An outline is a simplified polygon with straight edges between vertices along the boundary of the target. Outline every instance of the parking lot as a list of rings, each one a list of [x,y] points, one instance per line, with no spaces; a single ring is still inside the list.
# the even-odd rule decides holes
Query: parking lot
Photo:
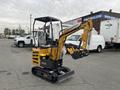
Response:
[[[72,56],[66,55],[64,57],[64,64],[74,70],[75,70],[75,74],[69,79],[62,82],[56,83],[57,84],[52,84],[39,78],[32,75],[31,72],[32,63],[31,60],[32,56],[31,52],[31,48],[21,48],[13,47],[11,46],[12,42],[12,40],[2,39],[0,41],[0,90],[49,90],[47,89],[52,90],[120,90],[120,50],[105,50],[101,53],[99,53],[91,52],[89,56],[82,58],[78,60],[74,60],[70,57]]]

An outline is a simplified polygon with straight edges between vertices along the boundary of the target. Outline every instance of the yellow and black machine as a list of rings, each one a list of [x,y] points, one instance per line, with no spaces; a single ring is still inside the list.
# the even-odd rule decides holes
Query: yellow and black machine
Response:
[[[45,23],[39,25],[43,25],[42,29],[41,29],[43,33],[42,35],[38,33],[38,40],[36,41],[34,36],[33,34],[34,42],[38,45],[34,45],[36,46],[32,48],[32,63],[35,65],[32,68],[32,73],[37,76],[42,78],[53,83],[67,78],[73,74],[75,72],[67,67],[63,66],[63,58],[62,60],[63,55],[63,51],[64,43],[67,37],[72,34],[81,29],[84,29],[83,38],[82,36],[83,43],[83,47],[82,49],[78,48],[69,47],[67,48],[71,55],[74,59],[80,58],[81,54],[86,55],[88,52],[86,48],[88,36],[88,34],[92,29],[92,20],[89,20],[82,24],[74,26],[70,28],[62,30],[62,21],[56,18],[47,16],[49,17],[44,17],[36,18],[34,19],[33,28],[33,32],[35,28],[36,21]],[[59,22],[61,26],[61,31],[59,33],[59,37],[56,39],[54,39],[54,30],[52,26],[53,26],[53,22]],[[43,41],[40,40],[42,39]],[[45,38],[42,38],[43,37]]]

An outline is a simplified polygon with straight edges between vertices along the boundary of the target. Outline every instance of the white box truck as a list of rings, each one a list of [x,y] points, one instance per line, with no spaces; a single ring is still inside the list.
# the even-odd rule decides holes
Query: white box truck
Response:
[[[91,51],[92,50],[96,50],[97,52],[101,52],[105,47],[105,41],[103,36],[102,35],[98,35],[96,31],[94,30],[92,30],[91,35],[89,42],[87,46],[87,49]],[[70,44],[74,45],[79,46],[80,42],[81,44],[80,39],[83,32],[83,30],[81,30],[69,36],[66,40],[65,45],[72,45]]]
[[[120,47],[120,19],[113,19],[115,20],[110,20],[102,21],[101,23],[100,30],[100,34],[104,36],[103,37],[105,38],[106,45],[108,46],[109,45],[113,45],[115,47]]]

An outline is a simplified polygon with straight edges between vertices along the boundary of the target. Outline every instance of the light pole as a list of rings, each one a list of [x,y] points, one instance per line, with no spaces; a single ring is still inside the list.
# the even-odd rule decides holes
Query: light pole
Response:
[[[32,14],[30,14],[30,34],[31,36],[31,31],[32,19]]]

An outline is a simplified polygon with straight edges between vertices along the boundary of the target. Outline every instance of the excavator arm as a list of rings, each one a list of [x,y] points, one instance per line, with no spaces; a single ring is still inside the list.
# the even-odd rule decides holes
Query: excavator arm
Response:
[[[59,40],[58,41],[58,47],[56,60],[60,59],[60,56],[62,52],[62,49],[64,45],[64,43],[67,37],[72,34],[82,29],[84,30],[82,37],[82,41],[83,43],[82,48],[85,49],[86,49],[87,45],[88,37],[88,33],[92,30],[93,24],[91,19],[88,20],[88,21],[82,24],[69,28],[70,29],[65,29],[60,36]],[[77,51],[79,51],[73,48],[68,48],[69,51],[71,55],[74,55],[74,52]]]

